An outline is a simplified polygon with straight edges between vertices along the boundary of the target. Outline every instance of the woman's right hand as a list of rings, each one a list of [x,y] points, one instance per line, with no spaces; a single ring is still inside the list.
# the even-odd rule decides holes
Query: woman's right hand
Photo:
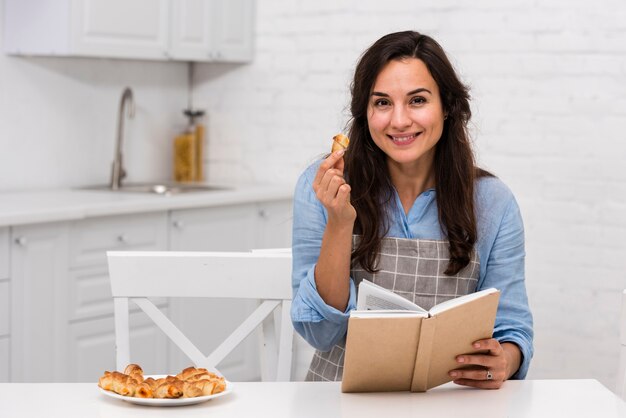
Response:
[[[343,157],[345,150],[340,150],[333,153],[322,162],[313,181],[313,188],[318,199],[327,210],[330,224],[345,225],[352,225],[356,218],[356,211],[350,202],[350,194],[351,188],[346,182],[343,175],[344,163]]]

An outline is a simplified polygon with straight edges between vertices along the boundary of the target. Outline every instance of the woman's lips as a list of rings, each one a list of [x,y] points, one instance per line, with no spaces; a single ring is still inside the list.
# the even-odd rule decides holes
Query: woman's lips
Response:
[[[404,146],[404,145],[408,145],[414,142],[417,137],[422,133],[420,132],[412,134],[394,135],[388,135],[388,137],[392,140],[395,145]]]

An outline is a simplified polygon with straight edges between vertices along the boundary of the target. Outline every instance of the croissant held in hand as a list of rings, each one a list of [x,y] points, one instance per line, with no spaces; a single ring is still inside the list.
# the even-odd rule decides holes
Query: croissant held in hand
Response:
[[[332,146],[331,153],[334,153],[336,151],[343,149],[343,150],[347,149],[350,141],[348,137],[340,133],[340,134],[335,135],[333,138],[333,142]]]

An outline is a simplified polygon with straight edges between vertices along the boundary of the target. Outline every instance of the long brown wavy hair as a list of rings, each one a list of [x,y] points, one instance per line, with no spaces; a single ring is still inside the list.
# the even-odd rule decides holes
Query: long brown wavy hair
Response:
[[[441,46],[431,37],[412,31],[407,31],[388,34],[377,41],[363,53],[357,65],[351,87],[351,118],[349,132],[350,144],[345,155],[345,176],[351,187],[351,202],[357,213],[354,232],[361,235],[361,240],[352,254],[352,262],[371,272],[376,271],[377,255],[380,249],[382,239],[388,231],[387,209],[393,202],[393,186],[388,171],[386,154],[377,147],[371,137],[368,125],[367,114],[369,100],[376,78],[386,64],[393,60],[416,58],[424,62],[439,88],[444,113],[447,117],[444,123],[442,135],[436,146],[434,162],[438,216],[442,231],[449,241],[450,258],[445,274],[454,275],[469,264],[473,248],[477,238],[477,229],[474,202],[474,183],[476,178],[490,174],[476,167],[467,127],[471,114],[468,89],[460,80]]]

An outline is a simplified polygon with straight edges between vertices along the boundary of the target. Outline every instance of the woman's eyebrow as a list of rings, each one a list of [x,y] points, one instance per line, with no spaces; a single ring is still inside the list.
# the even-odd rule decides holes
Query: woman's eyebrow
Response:
[[[411,91],[406,94],[408,96],[419,93],[426,92],[432,95],[431,91],[425,88],[418,88],[416,89]],[[371,96],[389,97],[389,95],[385,93],[373,91],[371,94]]]
[[[407,96],[419,93],[426,92],[430,94],[432,94],[431,91],[425,88],[418,88],[416,89],[411,91],[407,93]]]

